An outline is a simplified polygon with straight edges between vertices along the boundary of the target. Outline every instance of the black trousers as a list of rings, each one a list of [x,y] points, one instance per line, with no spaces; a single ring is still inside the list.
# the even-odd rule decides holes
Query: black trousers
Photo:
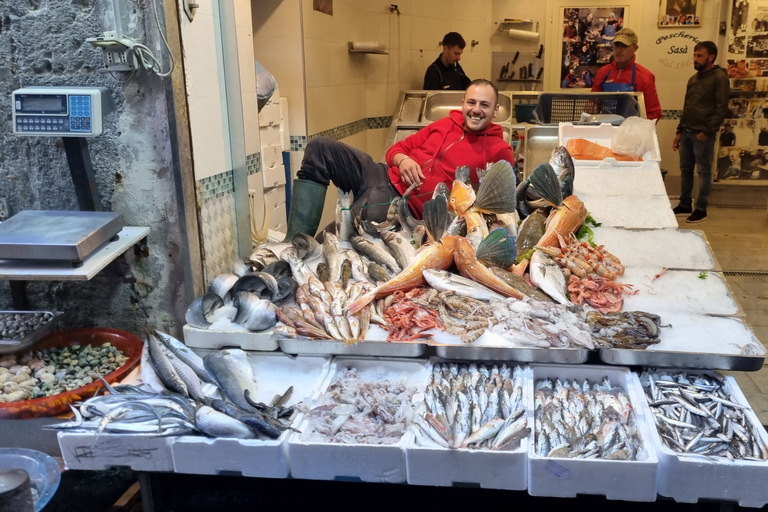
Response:
[[[310,141],[306,147],[300,170],[296,173],[299,179],[311,181],[327,186],[332,182],[340,190],[354,193],[353,210],[359,217],[364,194],[368,193],[368,203],[367,214],[368,220],[379,222],[384,221],[391,199],[401,196],[389,178],[387,165],[383,163],[376,163],[368,154],[341,142],[325,137],[318,137]]]

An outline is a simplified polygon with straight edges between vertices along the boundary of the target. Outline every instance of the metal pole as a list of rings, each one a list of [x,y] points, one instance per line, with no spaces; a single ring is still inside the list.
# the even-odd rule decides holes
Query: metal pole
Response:
[[[95,176],[86,139],[78,137],[62,137],[66,154],[80,209],[83,211],[101,211],[100,200],[95,184]]]

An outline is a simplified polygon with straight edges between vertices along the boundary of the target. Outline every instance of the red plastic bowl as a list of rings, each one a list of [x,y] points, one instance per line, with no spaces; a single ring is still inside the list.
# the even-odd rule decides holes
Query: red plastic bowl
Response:
[[[46,348],[70,346],[75,344],[99,346],[106,342],[110,343],[124,354],[126,360],[122,366],[103,377],[110,383],[119,381],[139,363],[143,346],[143,342],[134,334],[120,330],[104,328],[86,328],[61,331],[56,332],[46,337],[31,350],[37,350]],[[103,383],[99,380],[67,392],[61,393],[47,397],[0,404],[0,419],[28,419],[54,416],[69,411],[69,404],[83,400],[92,396],[103,387]]]

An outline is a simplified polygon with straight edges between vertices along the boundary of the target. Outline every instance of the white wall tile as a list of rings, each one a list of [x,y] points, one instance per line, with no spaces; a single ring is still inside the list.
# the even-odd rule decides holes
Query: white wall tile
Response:
[[[220,85],[219,67],[217,61],[217,44],[214,23],[219,23],[211,16],[199,14],[195,16],[194,23],[188,24],[182,28],[183,49],[187,91],[188,95],[197,97],[216,96],[220,95],[223,90],[223,80]]]
[[[237,27],[236,30],[239,71],[242,92],[256,92],[256,82],[254,58],[253,47],[254,49],[253,40],[250,28],[242,27]]]
[[[305,39],[305,62],[306,84],[307,88],[314,87],[323,87],[330,84],[330,45],[325,41],[314,39]]]
[[[304,80],[302,56],[301,38],[286,36],[262,36],[258,33],[254,38],[254,56],[276,79],[281,87],[303,87]]]
[[[306,124],[306,113],[305,106],[304,87],[285,87],[281,86],[280,89],[281,96],[288,98],[289,104],[289,119],[290,135],[307,135]]]
[[[244,137],[245,139],[245,154],[249,155],[260,151],[260,145],[257,96],[255,91],[250,92],[243,92],[242,96],[243,106]]]
[[[227,170],[223,132],[223,123],[221,107],[218,98],[205,98],[189,97],[189,111],[192,140],[192,145],[194,149],[194,159],[195,181],[218,174]]]
[[[235,22],[237,26],[246,27],[252,30],[251,0],[230,0],[235,2],[234,3]]]
[[[292,37],[301,37],[301,29],[300,24],[301,14],[300,3],[296,1],[270,0],[251,0],[252,20],[252,26],[255,34],[263,36]]]

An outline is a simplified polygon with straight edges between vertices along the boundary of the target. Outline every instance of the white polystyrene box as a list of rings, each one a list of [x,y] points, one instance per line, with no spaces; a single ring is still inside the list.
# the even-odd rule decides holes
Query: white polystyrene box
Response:
[[[677,453],[664,444],[656,429],[653,419],[649,419],[651,441],[659,459],[658,484],[658,493],[681,503],[695,503],[702,499],[737,501],[740,507],[764,507],[768,502],[768,461],[762,462],[739,460],[729,462],[710,460],[703,457],[689,456]],[[723,387],[732,395],[736,403],[748,406],[748,403],[733,377],[727,376]],[[768,444],[768,435],[752,409],[748,407],[746,414],[749,420],[758,432],[764,444]],[[673,374],[683,371],[690,374],[724,377],[715,371],[699,371],[670,369],[666,371],[656,370],[658,375]],[[636,382],[636,387],[642,395],[643,406],[648,415],[652,415],[637,375],[633,374],[631,378]]]
[[[600,383],[606,376],[614,386],[618,385],[626,391],[634,409],[636,428],[641,440],[641,448],[635,461],[591,459],[550,458],[537,456],[535,446],[535,433],[528,452],[528,493],[533,496],[575,497],[579,494],[590,494],[603,495],[610,499],[630,501],[655,501],[658,460],[650,441],[646,419],[636,404],[637,391],[630,389],[638,384],[629,378],[630,373],[627,368],[584,365],[577,366],[559,365],[532,365],[530,374],[532,389],[529,407],[533,411],[533,399],[536,381],[546,378],[576,379],[582,382],[587,378],[592,383]]]
[[[285,190],[285,186],[281,185],[264,191],[264,196],[269,210],[285,204],[286,200]]]
[[[258,351],[276,351],[279,345],[277,340],[273,339],[273,329],[268,329],[263,331],[255,332],[248,331],[243,328],[237,331],[233,331],[202,329],[198,329],[187,324],[183,328],[183,332],[184,342],[189,346],[194,348],[211,349],[215,349],[227,347],[238,347],[245,350]]]
[[[287,218],[285,204],[276,207],[269,212],[269,224],[270,228],[275,229],[277,226],[287,224]]]
[[[170,472],[174,470],[171,446],[175,437],[162,437],[133,434],[115,434],[103,433],[97,436],[93,433],[67,432],[59,432],[57,436],[62,455],[67,469],[82,470],[103,470],[114,466],[129,467],[135,471]]]
[[[643,196],[647,197],[659,195],[666,197],[667,193],[658,162],[642,162],[637,166],[629,167],[625,166],[619,167],[610,162],[600,162],[596,166],[582,165],[583,160],[575,160],[573,193],[579,197],[583,195],[606,196]]]
[[[280,99],[280,104],[282,121],[280,124],[280,134],[282,141],[282,146],[284,151],[290,151],[290,134],[288,100],[285,96]]]
[[[440,449],[417,446],[414,435],[410,435],[408,443],[405,448],[408,484],[425,485],[450,487],[456,484],[478,484],[481,488],[513,490],[525,490],[527,486],[527,471],[528,446],[532,439],[532,435],[522,440],[520,446],[513,450],[504,450],[496,451],[488,449]],[[523,371],[523,398],[528,419],[528,426],[533,430],[533,414],[528,404],[532,402],[529,374],[528,368],[522,365]],[[431,358],[429,372],[434,362],[447,362],[439,358]]]
[[[177,438],[171,447],[174,470],[179,473],[204,474],[214,475],[223,472],[237,472],[250,477],[285,478],[290,474],[286,445],[290,433],[288,429],[276,440],[245,440],[229,438],[210,438],[203,436],[182,436]],[[292,357],[281,354],[257,354],[249,353],[248,358],[254,371],[257,393],[256,401],[269,403],[275,395],[282,394],[292,385],[294,390],[286,405],[294,405],[300,401],[310,404],[315,399],[331,365],[330,358],[314,356],[302,356]],[[293,427],[300,422],[303,416],[299,414],[294,420]],[[204,356],[206,352],[198,351],[199,355]]]
[[[264,168],[262,174],[262,182],[264,189],[278,186],[285,185],[286,181],[285,174],[285,170],[283,165],[281,162],[269,168]]]
[[[672,210],[668,196],[664,195],[645,196],[635,195],[620,196],[616,195],[580,194],[579,197],[592,217],[598,222],[606,226],[636,229],[647,229],[674,228],[678,227],[678,222]]]
[[[566,146],[569,139],[585,139],[610,149],[612,146],[611,140],[614,133],[619,127],[607,123],[603,123],[599,125],[575,125],[572,123],[560,123],[558,129],[559,141],[559,145]],[[623,161],[613,158],[609,158],[602,160],[578,160],[574,158],[574,162],[578,162],[580,166],[595,166],[599,165],[603,162],[608,162],[618,167],[631,167],[638,166],[646,162],[661,162],[661,155],[657,136],[654,132],[654,143],[653,148],[642,155],[642,160],[636,161]]]
[[[293,432],[288,442],[288,452],[292,477],[315,480],[333,480],[337,478],[353,478],[368,482],[406,483],[406,465],[404,447],[407,442],[408,433],[397,443],[390,445],[345,444],[302,441],[300,433]],[[359,376],[367,380],[379,380],[384,376],[402,372],[409,374],[408,384],[416,387],[417,391],[423,388],[427,378],[427,361],[411,359],[336,357],[322,387],[323,393],[338,372],[347,366],[353,366],[357,368]],[[309,428],[306,417],[298,427],[299,432]],[[317,399],[322,404],[322,392]]]
[[[263,128],[272,125],[279,125],[282,120],[281,108],[279,103],[268,102],[259,113],[259,126]]]

